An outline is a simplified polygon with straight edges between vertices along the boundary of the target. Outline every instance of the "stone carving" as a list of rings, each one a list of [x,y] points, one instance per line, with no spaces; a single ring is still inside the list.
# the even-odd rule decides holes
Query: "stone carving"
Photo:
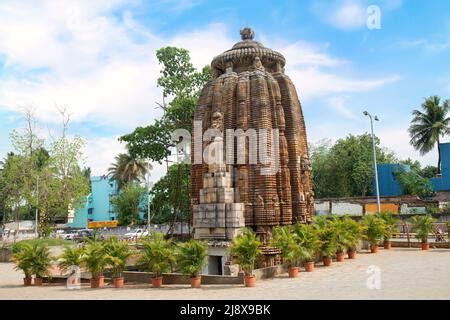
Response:
[[[228,201],[239,205],[239,213],[235,218],[254,230],[264,243],[270,243],[271,231],[274,226],[292,224],[298,222],[306,223],[311,220],[314,205],[311,178],[311,164],[308,158],[308,148],[306,130],[301,105],[294,84],[284,72],[286,61],[282,54],[266,47],[254,40],[255,33],[249,28],[245,28],[240,31],[242,40],[237,43],[230,49],[215,57],[211,63],[212,78],[202,91],[194,115],[194,121],[203,121],[203,131],[214,127],[224,134],[229,129],[247,131],[251,129],[256,131],[278,129],[279,169],[275,174],[261,175],[262,163],[250,164],[250,159],[258,154],[257,143],[251,142],[249,138],[237,139],[233,147],[235,162],[215,167],[191,162],[191,195],[194,227],[197,237],[212,236],[208,229],[212,228],[227,238],[238,230],[227,234],[216,225],[227,226],[219,217],[222,213],[221,209],[206,208],[206,204],[229,205]],[[277,250],[266,245],[263,249],[264,256],[262,265],[269,265],[276,260]],[[217,174],[230,176],[225,189],[214,187],[215,183],[209,180]],[[268,150],[272,150],[272,139],[268,139],[265,146]],[[194,132],[192,150],[195,150],[196,137]],[[228,148],[224,142],[223,149],[226,158]],[[238,149],[243,151],[238,159]],[[202,143],[202,150],[209,145]],[[209,188],[217,188],[214,192]]]
[[[307,155],[302,155],[300,163],[301,165],[301,170],[304,171],[311,171],[312,169],[311,163]]]
[[[211,128],[219,130],[221,132],[223,132],[223,114],[217,111],[213,113],[212,120]]]

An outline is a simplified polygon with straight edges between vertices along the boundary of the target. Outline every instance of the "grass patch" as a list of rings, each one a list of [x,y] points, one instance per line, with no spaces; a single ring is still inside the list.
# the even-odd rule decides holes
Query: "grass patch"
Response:
[[[17,243],[23,244],[27,243],[33,245],[36,243],[43,245],[52,246],[56,246],[73,245],[74,243],[73,241],[55,238],[47,238],[43,239],[34,239],[24,240],[16,242]]]

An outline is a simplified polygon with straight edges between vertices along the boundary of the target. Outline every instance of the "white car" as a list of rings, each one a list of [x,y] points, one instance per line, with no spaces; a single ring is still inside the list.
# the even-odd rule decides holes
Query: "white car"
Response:
[[[57,233],[57,237],[66,240],[73,240],[77,234],[78,230],[70,230],[63,233]]]
[[[125,234],[124,237],[126,239],[138,239],[142,237],[144,237],[148,235],[148,230],[146,229],[136,229],[132,231]]]

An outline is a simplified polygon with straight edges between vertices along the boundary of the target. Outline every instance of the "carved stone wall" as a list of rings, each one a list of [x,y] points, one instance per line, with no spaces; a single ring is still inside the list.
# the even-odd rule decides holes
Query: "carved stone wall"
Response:
[[[261,43],[253,40],[254,32],[248,28],[241,30],[242,40],[234,45],[231,49],[214,58],[211,64],[213,77],[203,89],[194,116],[194,121],[202,121],[202,136],[209,128],[218,128],[218,132],[223,133],[223,142],[234,141],[234,145],[223,144],[225,175],[231,179],[231,184],[225,188],[233,188],[234,196],[233,202],[242,203],[245,225],[254,229],[266,246],[270,239],[273,226],[290,224],[298,222],[305,223],[310,222],[314,211],[314,197],[311,181],[311,166],[309,161],[306,130],[301,105],[294,85],[289,77],[284,73],[285,59],[282,54],[264,47]],[[203,221],[202,227],[198,226],[200,213],[208,208],[202,206],[209,194],[210,172],[207,163],[196,163],[193,151],[191,173],[191,195],[194,228],[206,228],[207,222]],[[240,130],[248,135],[252,129],[259,133],[267,130],[267,138],[264,144],[260,145],[260,135],[256,141],[249,136],[236,134],[239,138],[230,137],[227,130]],[[196,150],[196,139],[200,132],[194,132],[192,151]],[[212,141],[201,141],[203,151]],[[260,154],[261,147],[267,149],[267,153]],[[257,162],[250,162],[257,154]],[[272,158],[263,156],[272,153]],[[274,174],[264,174],[272,170]]]

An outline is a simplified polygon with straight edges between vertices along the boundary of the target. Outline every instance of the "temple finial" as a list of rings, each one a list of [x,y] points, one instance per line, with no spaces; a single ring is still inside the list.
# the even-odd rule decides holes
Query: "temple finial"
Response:
[[[243,40],[247,40],[248,39],[253,40],[255,34],[254,32],[251,28],[247,27],[246,27],[240,30],[241,39]]]

